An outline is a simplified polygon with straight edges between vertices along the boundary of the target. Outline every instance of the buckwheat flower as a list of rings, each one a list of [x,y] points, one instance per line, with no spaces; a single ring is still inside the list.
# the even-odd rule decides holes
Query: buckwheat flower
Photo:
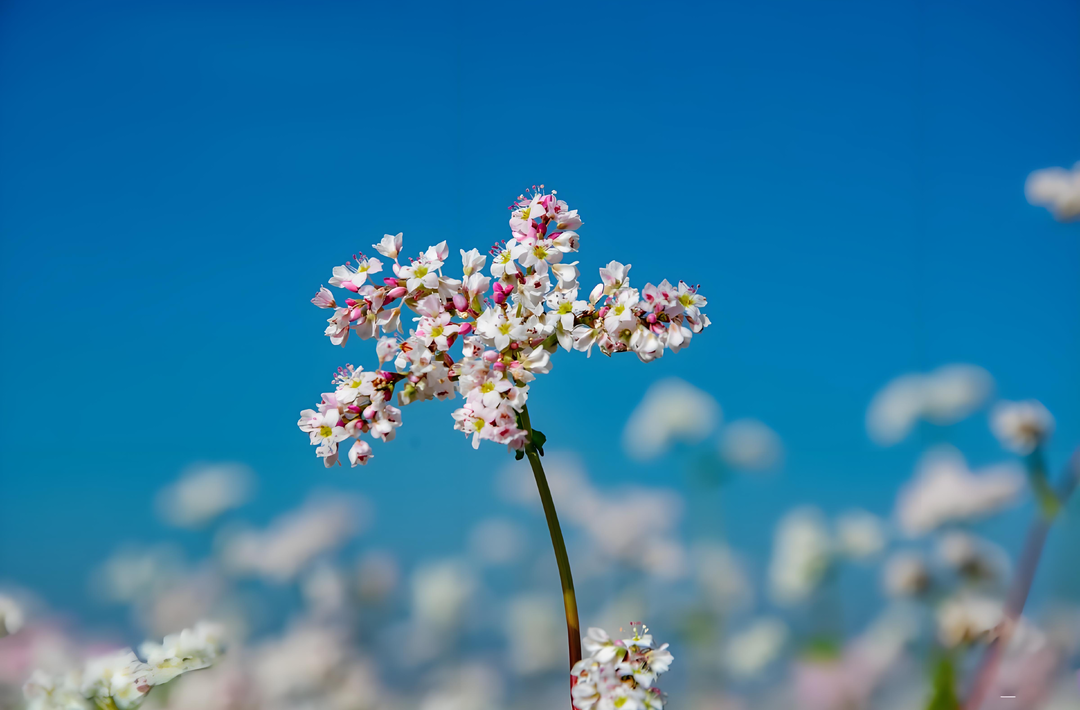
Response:
[[[176,482],[160,491],[156,499],[157,511],[166,522],[177,527],[194,528],[201,527],[226,512],[240,506],[248,500],[253,485],[251,469],[242,464],[221,463],[197,465],[186,470]]]
[[[824,577],[831,560],[832,543],[820,511],[809,506],[792,510],[778,524],[774,538],[773,553],[769,568],[769,580],[771,595],[776,602],[782,604],[796,604],[809,598]]]
[[[93,706],[89,700],[81,693],[77,676],[72,674],[57,677],[53,677],[37,669],[23,685],[23,695],[28,702],[26,710],[91,710]]]
[[[127,650],[93,659],[88,662],[82,676],[81,692],[85,697],[92,699],[100,705],[110,700],[120,710],[139,707],[154,684],[150,679],[151,669],[139,660],[132,651]]]
[[[631,414],[623,433],[623,447],[634,458],[647,460],[660,455],[676,442],[694,443],[702,440],[712,432],[721,418],[720,407],[712,396],[689,383],[675,377],[659,381],[650,387],[644,397]]]
[[[384,235],[380,243],[374,246],[379,253],[388,258],[395,260],[398,258],[402,246],[403,236],[403,232],[396,235]]]
[[[741,419],[731,422],[722,429],[719,441],[719,450],[721,458],[728,466],[741,471],[754,472],[765,472],[777,467],[783,461],[783,445],[781,439],[769,426],[755,419]]]
[[[575,681],[571,694],[574,706],[578,710],[610,710],[635,708],[641,710],[658,710],[664,707],[665,697],[654,685],[657,677],[668,670],[673,659],[665,644],[656,647],[644,626],[635,627],[634,638],[613,642],[602,629],[590,628],[585,639],[585,650],[589,655],[576,663],[570,672]]]
[[[931,583],[929,570],[923,558],[915,552],[899,552],[891,556],[886,562],[883,573],[883,586],[887,594],[893,597],[912,597],[920,595],[928,589]]]
[[[604,294],[609,296],[624,288],[629,282],[628,275],[631,265],[624,265],[615,261],[610,261],[606,268],[600,268],[600,274],[604,289]]]
[[[220,624],[201,622],[194,627],[165,637],[162,643],[144,642],[139,648],[139,652],[146,660],[147,674],[153,685],[163,684],[184,673],[209,667],[222,655],[224,630]]]
[[[944,446],[927,451],[919,463],[915,479],[902,489],[897,504],[897,516],[902,530],[910,536],[922,535],[950,522],[963,522],[978,519],[1000,510],[1015,502],[1024,489],[1025,481],[1024,474],[1011,464],[988,468],[977,474],[969,470],[963,456],[952,447]]]
[[[951,531],[941,536],[936,547],[936,554],[938,558],[964,578],[974,581],[990,581],[1003,578],[1008,567],[1008,556],[1002,549],[985,540],[981,540],[968,533],[960,531]]]
[[[970,593],[960,593],[944,601],[939,607],[936,614],[937,632],[938,640],[947,648],[954,648],[963,644],[982,643],[991,640],[998,625],[1003,617],[1003,604],[998,600]]]
[[[857,510],[842,514],[836,521],[836,533],[839,552],[853,559],[866,559],[877,555],[885,546],[886,542],[883,522],[876,516],[865,511]]]
[[[752,623],[749,627],[732,635],[727,641],[722,653],[722,665],[734,676],[740,678],[752,678],[758,676],[771,664],[779,658],[788,640],[790,633],[786,624],[778,618],[762,618]]]
[[[23,626],[25,618],[21,605],[16,602],[16,600],[9,596],[0,594],[0,638],[17,633]]]
[[[333,309],[337,307],[337,304],[331,292],[326,287],[320,287],[319,293],[311,299],[311,302],[319,308],[329,309]]]
[[[1004,447],[1021,455],[1028,455],[1047,440],[1054,431],[1055,420],[1046,407],[1036,400],[1028,400],[1019,402],[1003,401],[996,404],[991,412],[991,429]]]
[[[358,258],[357,265],[353,266],[349,263],[333,268],[333,275],[329,281],[330,285],[337,286],[356,292],[364,285],[370,275],[380,272],[382,268],[382,262],[375,258]]]
[[[1054,167],[1033,171],[1026,180],[1025,191],[1028,201],[1034,205],[1044,206],[1052,212],[1057,220],[1064,222],[1080,217],[1080,161],[1070,169]]]
[[[871,439],[882,445],[892,445],[904,439],[920,419],[939,425],[949,425],[960,421],[970,415],[984,404],[994,390],[993,378],[983,369],[973,365],[955,364],[940,367],[928,373],[915,373],[898,377],[889,383],[876,394],[867,411],[866,426]]]

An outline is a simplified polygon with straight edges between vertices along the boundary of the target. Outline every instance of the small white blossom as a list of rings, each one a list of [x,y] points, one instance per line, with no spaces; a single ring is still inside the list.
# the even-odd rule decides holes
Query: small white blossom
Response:
[[[984,369],[971,365],[957,364],[942,366],[929,373],[904,375],[893,380],[876,394],[867,411],[866,422],[868,433],[873,440],[882,445],[892,445],[904,439],[920,419],[939,425],[948,425],[961,421],[982,406],[993,391],[994,381]]]
[[[883,586],[887,594],[894,597],[906,597],[917,596],[928,589],[931,581],[929,570],[923,558],[918,554],[911,552],[900,552],[891,556],[886,562],[883,573]]]
[[[667,699],[655,686],[656,678],[669,669],[673,658],[666,645],[656,646],[645,626],[635,627],[635,634],[631,639],[613,640],[600,628],[589,628],[582,647],[589,655],[576,663],[570,672],[575,681],[571,693],[574,705],[579,710],[662,710]]]
[[[885,547],[886,539],[883,522],[876,516],[865,511],[856,510],[841,515],[836,522],[836,531],[838,551],[842,554],[854,559],[865,559],[875,556]]]
[[[910,536],[922,535],[947,523],[975,520],[1000,510],[1016,501],[1025,486],[1024,474],[1009,464],[989,468],[977,474],[969,470],[963,456],[952,447],[944,446],[928,451],[920,461],[915,479],[904,487],[900,494],[897,506],[897,515],[901,528]]]
[[[769,567],[769,584],[773,599],[779,604],[795,604],[808,599],[822,580],[831,562],[832,543],[822,515],[816,508],[804,507],[791,511],[778,524],[774,537],[773,552]]]
[[[641,401],[632,412],[623,432],[623,445],[627,452],[636,458],[646,460],[660,455],[676,442],[694,443],[703,440],[714,430],[721,417],[720,407],[712,396],[691,384],[678,378],[668,378],[657,382],[650,387]]]
[[[185,471],[179,480],[159,492],[156,500],[158,512],[166,522],[179,527],[197,528],[247,501],[251,491],[253,475],[247,466],[240,464],[212,464],[195,466]]]
[[[1031,173],[1026,181],[1025,192],[1030,204],[1043,206],[1050,210],[1059,221],[1069,221],[1080,217],[1080,161],[1070,169],[1055,167],[1037,170]]]
[[[0,593],[0,638],[17,633],[23,626],[25,619],[24,612],[21,605],[14,598]]]
[[[728,466],[742,471],[759,472],[775,468],[783,460],[783,445],[778,435],[767,425],[754,419],[739,419],[725,426],[720,435],[719,449],[721,458]]]
[[[991,429],[1004,447],[1021,455],[1028,455],[1050,437],[1054,430],[1055,422],[1053,416],[1037,399],[1017,402],[1003,401],[996,404],[991,412]]]
[[[734,676],[740,678],[751,678],[757,676],[779,657],[789,637],[789,630],[785,623],[777,618],[763,618],[755,621],[747,628],[732,635],[725,644],[722,654],[722,665]]]
[[[969,593],[961,593],[943,601],[936,611],[937,632],[938,640],[947,648],[954,648],[963,644],[980,643],[990,641],[1003,616],[1002,601]]]

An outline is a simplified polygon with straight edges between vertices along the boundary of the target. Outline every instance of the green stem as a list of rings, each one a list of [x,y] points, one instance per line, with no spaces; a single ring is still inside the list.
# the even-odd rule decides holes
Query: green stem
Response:
[[[544,510],[560,575],[566,619],[569,649],[569,662],[571,669],[581,658],[581,648],[580,627],[572,575],[566,548],[549,486],[541,462],[539,453],[532,440],[533,432],[526,405],[520,413],[521,422],[529,437],[525,450],[530,462]]]

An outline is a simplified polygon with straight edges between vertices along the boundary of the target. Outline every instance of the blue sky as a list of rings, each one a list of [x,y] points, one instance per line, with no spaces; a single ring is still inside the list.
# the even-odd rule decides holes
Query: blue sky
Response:
[[[451,402],[409,407],[399,436],[365,469],[324,471],[295,425],[298,411],[314,403],[337,365],[373,359],[363,346],[337,350],[321,335],[324,316],[307,302],[334,267],[387,232],[403,231],[410,250],[446,239],[452,248],[485,248],[507,236],[505,205],[531,183],[553,185],[583,216],[581,263],[587,281],[610,258],[632,263],[636,282],[668,278],[703,284],[714,326],[687,351],[651,364],[562,353],[529,402],[534,422],[556,447],[582,451],[598,481],[682,485],[679,471],[627,461],[617,444],[628,410],[657,378],[681,375],[716,395],[729,417],[758,416],[779,431],[788,449],[788,468],[772,480],[737,482],[725,492],[734,545],[764,552],[774,518],[797,501],[814,500],[831,511],[857,504],[885,513],[925,439],[882,451],[867,441],[862,422],[868,399],[891,376],[950,362],[974,362],[993,373],[1004,398],[1041,398],[1059,420],[1053,455],[1061,462],[1080,437],[1080,231],[1025,203],[1022,183],[1031,170],[1080,160],[1080,7],[1075,2],[546,4],[127,2],[12,2],[0,9],[0,227],[3,236],[0,464],[0,577],[38,590],[59,607],[93,613],[83,598],[87,571],[121,541],[172,538],[149,506],[155,491],[196,460],[244,460],[260,474],[260,492],[245,517],[263,522],[315,487],[363,491],[378,504],[380,520],[371,537],[413,558],[456,550],[471,523],[497,506],[490,480],[508,456],[495,445],[474,452],[451,427]],[[978,464],[1002,458],[979,415],[954,433]],[[182,538],[193,552],[209,548],[208,537]],[[1002,525],[1014,533],[1027,514],[1020,510]]]

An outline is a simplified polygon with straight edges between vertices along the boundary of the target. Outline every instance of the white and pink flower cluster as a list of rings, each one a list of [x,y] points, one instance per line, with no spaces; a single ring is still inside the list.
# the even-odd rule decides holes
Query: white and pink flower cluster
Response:
[[[74,671],[58,677],[36,670],[23,687],[28,710],[133,710],[140,706],[154,687],[168,682],[185,673],[210,667],[222,654],[222,627],[213,623],[203,622],[192,628],[166,637],[162,643],[146,642],[140,646],[140,652],[147,660],[142,662],[130,648],[88,660],[82,672]]]
[[[473,445],[487,439],[520,450],[527,439],[518,417],[527,399],[530,381],[551,369],[550,356],[558,347],[590,353],[594,345],[604,354],[633,351],[645,362],[687,346],[693,336],[710,324],[701,309],[707,302],[694,286],[666,281],[637,290],[629,285],[629,266],[613,261],[600,270],[601,280],[585,299],[579,299],[578,261],[566,262],[567,255],[578,251],[581,217],[542,185],[510,206],[512,239],[491,249],[490,277],[482,272],[488,259],[475,249],[461,252],[463,279],[442,275],[450,251],[444,241],[403,262],[401,234],[385,236],[374,248],[394,264],[379,284],[384,264],[379,258],[356,256],[356,263],[335,267],[330,283],[353,293],[341,303],[324,287],[311,302],[334,312],[325,333],[335,345],[344,345],[350,336],[377,340],[378,370],[367,371],[347,365],[334,377],[335,391],[324,394],[317,410],[304,410],[298,423],[328,467],[338,460],[340,443],[349,438],[355,439],[347,457],[354,466],[368,462],[372,450],[361,434],[389,442],[402,422],[399,408],[390,403],[396,388],[398,405],[461,394],[465,403],[454,412],[455,428],[473,436]],[[415,314],[408,336],[400,336],[404,307]],[[449,350],[461,340],[461,354],[455,361]]]
[[[633,625],[634,638],[613,641],[604,630],[590,627],[582,645],[589,655],[576,663],[571,671],[573,686],[571,695],[575,710],[662,710],[666,697],[654,685],[658,676],[668,670],[673,659],[667,644],[656,647],[645,625]]]

